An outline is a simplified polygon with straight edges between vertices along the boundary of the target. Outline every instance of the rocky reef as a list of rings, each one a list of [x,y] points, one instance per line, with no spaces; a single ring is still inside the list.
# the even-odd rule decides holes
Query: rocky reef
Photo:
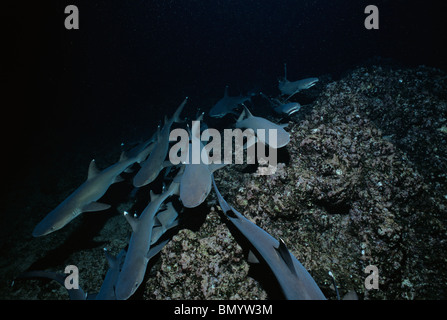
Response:
[[[289,119],[290,143],[281,152],[276,173],[269,176],[258,176],[243,166],[229,166],[215,173],[216,182],[224,198],[241,213],[276,238],[282,238],[290,251],[300,260],[329,299],[337,298],[328,271],[335,276],[340,296],[354,289],[361,299],[445,299],[447,278],[447,180],[447,74],[439,70],[423,66],[412,68],[374,65],[355,69],[336,81],[322,81],[305,95],[315,94],[315,101]],[[248,263],[244,252],[226,225],[213,191],[201,208],[204,212],[202,223],[195,228],[183,227],[163,249],[155,263],[151,264],[147,279],[139,295],[145,299],[261,299],[276,298],[274,290],[265,281],[266,271]],[[123,217],[117,215],[106,219],[95,238],[101,245],[79,248],[53,268],[60,271],[69,263],[80,265],[81,283],[85,291],[94,292],[98,290],[107,268],[101,247],[107,246],[113,254],[125,246],[130,230]],[[2,272],[2,298],[40,299],[45,298],[66,298],[66,292],[56,284],[42,284],[37,294],[34,282],[10,287],[11,275],[25,270],[36,257],[31,254],[43,243],[33,240],[19,245],[9,240],[10,252],[14,252],[6,273]],[[365,290],[365,268],[368,264],[378,267],[379,289]],[[71,236],[57,235],[44,241],[50,247],[69,241]],[[188,210],[181,215],[184,222],[193,217],[194,210]],[[75,222],[65,231],[74,233],[81,222]],[[305,99],[299,93],[294,99]],[[85,167],[78,171],[84,175]]]

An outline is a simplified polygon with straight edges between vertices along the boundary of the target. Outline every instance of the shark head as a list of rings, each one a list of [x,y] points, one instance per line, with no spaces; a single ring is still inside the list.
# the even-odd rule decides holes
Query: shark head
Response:
[[[292,103],[286,103],[274,108],[275,111],[279,114],[290,116],[291,115],[294,113],[298,112],[300,110],[301,106],[299,103],[295,102],[290,102]]]
[[[33,236],[36,237],[44,236],[58,230],[62,228],[70,221],[72,217],[79,214],[78,210],[72,208],[73,214],[64,214],[63,210],[69,212],[70,210],[65,203],[61,203],[61,205],[57,207],[53,210],[41,221],[37,224],[32,233]]]

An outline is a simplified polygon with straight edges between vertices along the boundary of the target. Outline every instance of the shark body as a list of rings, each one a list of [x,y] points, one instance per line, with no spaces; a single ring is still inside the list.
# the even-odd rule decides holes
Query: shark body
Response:
[[[260,117],[253,116],[246,106],[244,109],[236,123],[236,128],[248,128],[253,129],[256,134],[258,139],[263,143],[268,145],[274,148],[280,148],[286,146],[290,141],[290,134],[284,130],[284,125],[279,125],[272,122],[264,118]],[[269,136],[269,130],[276,130],[277,137],[276,141],[270,141]],[[265,130],[265,137],[258,134],[260,129]]]
[[[289,116],[297,112],[301,109],[301,105],[297,102],[282,103],[276,99],[271,99],[267,96],[261,92],[260,95],[269,101],[270,104],[273,110],[278,114],[284,116]]]
[[[284,100],[286,101],[292,97],[294,95],[299,92],[303,90],[308,89],[316,84],[319,80],[318,78],[314,77],[304,79],[295,81],[292,82],[287,79],[287,71],[286,64],[284,64],[285,74],[283,79],[279,81],[278,87],[281,92],[282,95],[288,95],[288,97]]]
[[[211,109],[208,116],[216,118],[221,118],[230,113],[234,112],[234,111],[238,106],[246,101],[250,100],[252,98],[249,96],[240,96],[230,97],[228,94],[228,86],[226,86],[223,98],[220,99]]]
[[[43,236],[60,229],[84,212],[99,211],[109,209],[110,205],[97,202],[106,192],[112,183],[122,181],[120,174],[129,167],[136,162],[142,161],[154,146],[148,143],[144,148],[139,147],[139,153],[134,150],[129,153],[130,158],[123,153],[119,161],[100,172],[97,168],[94,158],[90,163],[89,167],[87,180],[53,210],[40,222],[36,226],[32,234],[35,237]]]
[[[229,220],[242,234],[250,243],[254,250],[257,258],[265,261],[275,276],[279,284],[286,299],[293,300],[319,300],[326,299],[317,284],[308,272],[302,265],[287,249],[283,241],[279,241],[274,238],[264,230],[257,226],[228,204],[224,199],[220,193],[213,178],[213,184],[220,206]]]
[[[143,280],[146,270],[147,264],[149,260],[148,253],[150,253],[150,248],[152,237],[153,228],[156,221],[155,216],[163,203],[170,195],[178,194],[179,186],[179,182],[173,181],[169,187],[168,190],[159,195],[154,195],[151,190],[151,201],[138,218],[134,218],[125,213],[125,216],[132,228],[132,233],[124,263],[116,283],[115,293],[118,300],[123,300],[129,298],[137,289]]]
[[[157,132],[157,136],[154,149],[148,157],[142,164],[141,168],[135,176],[133,180],[133,185],[136,187],[141,187],[150,183],[156,179],[161,170],[165,167],[164,163],[169,147],[169,139],[170,131],[171,127],[174,122],[181,122],[179,117],[188,99],[188,97],[187,96],[183,102],[180,105],[175,112],[172,118],[168,120],[165,117],[165,123],[162,130]]]

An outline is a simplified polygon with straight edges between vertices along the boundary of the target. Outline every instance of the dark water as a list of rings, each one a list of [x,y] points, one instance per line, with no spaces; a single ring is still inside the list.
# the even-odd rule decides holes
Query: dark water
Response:
[[[301,0],[267,1],[237,0],[219,1],[166,0],[154,1],[51,1],[9,4],[2,12],[3,50],[7,55],[2,64],[3,78],[6,82],[3,96],[2,137],[6,192],[2,196],[2,203],[15,208],[16,228],[20,228],[20,219],[27,219],[20,211],[21,203],[29,203],[26,191],[38,189],[42,194],[52,195],[62,176],[69,176],[82,165],[86,173],[90,158],[115,159],[121,142],[135,142],[150,136],[166,114],[170,116],[186,95],[190,98],[183,115],[193,118],[199,108],[206,111],[222,96],[225,85],[229,85],[231,96],[257,89],[272,95],[277,94],[277,79],[283,76],[283,63],[287,63],[289,80],[329,74],[336,79],[358,65],[367,64],[372,60],[408,66],[425,65],[446,70],[445,21],[442,15],[447,11],[447,3],[440,1],[308,1]],[[364,26],[364,7],[373,3],[380,9],[380,30],[366,30]],[[64,8],[70,4],[78,5],[80,16],[80,30],[66,30],[64,26]],[[4,237],[13,232],[4,221]],[[5,221],[10,221],[12,216],[4,216]]]
[[[326,74],[337,75],[373,57],[391,58],[400,63],[411,65],[423,64],[442,68],[446,67],[444,40],[445,23],[442,14],[447,8],[441,1],[383,1],[375,2],[379,9],[380,20],[379,30],[366,30],[364,25],[366,1],[187,1],[76,1],[80,14],[80,30],[68,30],[64,29],[64,7],[70,3],[62,1],[47,1],[40,3],[15,4],[13,8],[2,13],[8,17],[6,37],[2,42],[7,44],[6,74],[8,103],[3,106],[10,112],[7,117],[15,125],[4,133],[13,146],[19,144],[20,160],[27,166],[32,165],[39,158],[68,146],[114,139],[125,140],[133,129],[137,135],[152,132],[152,127],[162,119],[167,110],[173,110],[185,96],[191,97],[185,112],[192,117],[197,107],[210,108],[222,95],[224,86],[228,84],[233,95],[259,87],[268,93],[276,93],[277,78],[283,75],[283,63],[287,61],[290,79]]]

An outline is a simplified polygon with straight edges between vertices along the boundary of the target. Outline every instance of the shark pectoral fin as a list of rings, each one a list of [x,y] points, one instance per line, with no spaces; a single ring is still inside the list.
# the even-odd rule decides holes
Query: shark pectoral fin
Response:
[[[160,243],[150,248],[146,256],[146,258],[148,261],[160,252],[163,248],[169,241],[169,239],[166,239]]]
[[[91,202],[82,208],[82,212],[86,212],[101,211],[109,209],[111,206],[111,205],[98,202]]]
[[[249,263],[254,263],[252,264],[259,263],[259,261],[255,254],[250,250],[248,254],[248,255],[247,259]]]
[[[291,272],[295,275],[296,275],[296,271],[293,263],[290,251],[287,248],[282,238],[279,239],[279,244],[278,248],[275,248],[279,254],[280,256],[288,267]]]

